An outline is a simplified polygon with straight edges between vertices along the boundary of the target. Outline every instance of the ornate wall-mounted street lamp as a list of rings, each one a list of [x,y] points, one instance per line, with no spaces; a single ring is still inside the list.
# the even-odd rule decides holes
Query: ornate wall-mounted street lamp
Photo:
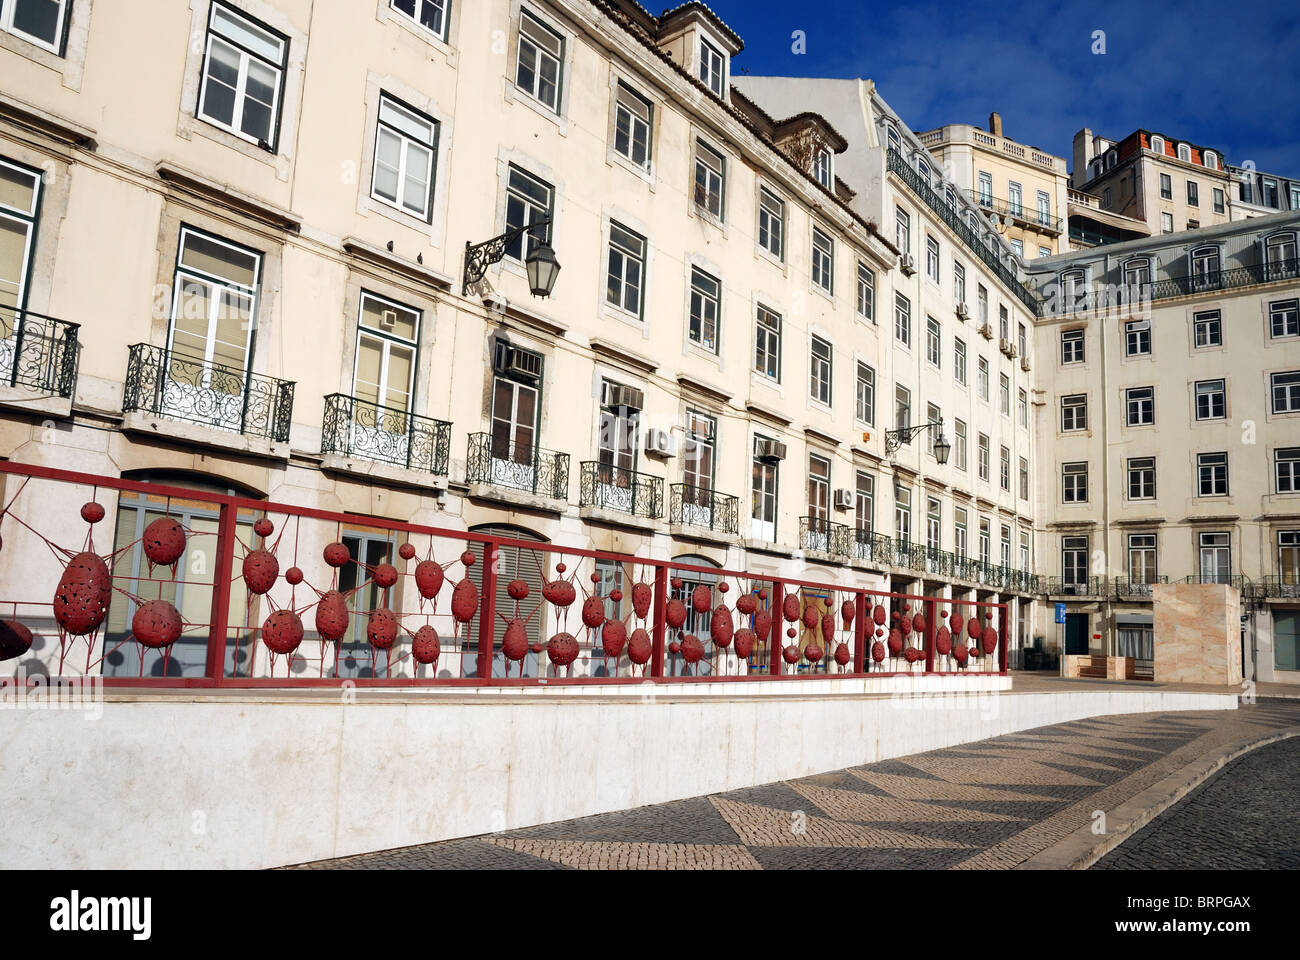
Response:
[[[917,434],[928,429],[938,428],[938,438],[934,444],[934,452],[939,465],[947,464],[951,450],[951,444],[945,439],[942,429],[942,420],[938,419],[914,426],[886,432],[886,456],[891,458],[902,445],[909,445]]]
[[[552,221],[548,218],[509,231],[488,241],[478,244],[466,243],[462,294],[468,296],[469,288],[482,280],[490,266],[502,260],[508,247],[516,240],[525,234],[550,225]],[[528,255],[525,261],[530,289],[534,297],[546,298],[550,296],[561,268],[550,245],[542,239]]]

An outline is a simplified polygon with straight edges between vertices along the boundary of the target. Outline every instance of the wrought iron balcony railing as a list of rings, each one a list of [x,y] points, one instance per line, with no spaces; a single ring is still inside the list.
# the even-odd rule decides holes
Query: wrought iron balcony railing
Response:
[[[570,455],[533,446],[529,447],[494,438],[491,433],[476,433],[468,436],[467,483],[484,484],[521,491],[551,499],[568,501]]]
[[[999,279],[1033,314],[1038,315],[1040,304],[1038,299],[1022,285],[1014,273],[1009,270],[962,217],[959,212],[929,186],[917,171],[913,169],[897,151],[888,149],[888,170],[898,174],[918,198],[924,202],[959,235],[969,249],[983,260],[985,264]]]
[[[321,454],[341,454],[443,476],[448,474],[451,424],[342,394],[325,396]]]
[[[1292,259],[1250,265],[1188,276],[1167,278],[1144,284],[1093,285],[1087,288],[1078,287],[1070,296],[1063,296],[1053,282],[1049,282],[1039,300],[1041,315],[1094,311],[1123,306],[1133,306],[1153,301],[1218,291],[1236,289],[1300,277],[1300,259]]]
[[[683,483],[670,485],[669,523],[706,529],[728,535],[739,535],[739,498],[710,489]]]
[[[1256,597],[1265,598],[1300,598],[1300,575],[1293,573],[1289,574],[1265,576],[1251,581],[1251,591]]]
[[[1062,218],[1043,213],[1035,207],[1028,207],[1022,202],[1017,203],[1007,199],[997,198],[981,193],[977,190],[967,190],[968,195],[972,201],[982,208],[1002,215],[1009,216],[1024,223],[1049,231],[1060,233],[1062,229]]]
[[[10,306],[0,306],[0,378],[0,383],[13,387],[22,386],[62,398],[71,398],[74,392],[80,351],[79,325],[28,311],[16,311]]]
[[[173,352],[154,345],[138,343],[130,346],[123,396],[123,413],[138,411],[283,443],[288,442],[296,384]]]
[[[1251,585],[1251,581],[1243,575],[1239,574],[1219,573],[1200,573],[1187,576],[1181,582],[1185,584],[1195,584],[1210,585],[1219,584],[1232,586],[1245,592]]]
[[[1114,578],[1113,583],[1113,595],[1120,599],[1150,599],[1152,595],[1152,585],[1158,583],[1168,583],[1168,576],[1154,576],[1145,578]]]
[[[817,517],[808,516],[799,518],[799,543],[800,549],[848,558],[853,554],[852,543],[853,530],[845,525]]]
[[[1100,597],[1106,595],[1107,587],[1107,578],[1102,576],[1089,576],[1072,578],[1050,577],[1045,579],[1044,593],[1049,596],[1091,596]]]
[[[663,517],[664,501],[664,479],[608,464],[588,461],[581,464],[580,488],[580,506],[606,509],[648,519],[659,519]]]

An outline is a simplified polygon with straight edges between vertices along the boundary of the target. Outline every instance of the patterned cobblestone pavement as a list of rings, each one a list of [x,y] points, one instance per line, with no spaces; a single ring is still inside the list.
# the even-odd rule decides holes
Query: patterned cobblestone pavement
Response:
[[[1093,810],[1109,810],[1212,750],[1243,739],[1300,724],[1300,701],[1263,700],[1235,711],[1123,715],[1087,719],[795,780],[473,838],[398,849],[308,864],[307,868],[395,869],[676,869],[1011,868],[1089,822]],[[1282,784],[1298,782],[1300,750],[1292,749],[1289,772],[1277,783],[1259,771],[1249,785],[1273,791],[1276,820],[1234,820],[1232,827],[1210,826],[1217,843],[1227,847],[1253,836],[1243,850],[1255,850],[1295,804],[1275,803]],[[1185,842],[1181,848],[1132,847],[1147,857],[1170,857],[1163,865],[1184,865],[1179,858],[1193,853]],[[1207,803],[1227,804],[1223,786]],[[1191,814],[1208,822],[1214,813]]]
[[[1231,763],[1100,860],[1093,869],[1158,869],[1243,870],[1300,868],[1300,824],[1295,815],[1300,799],[1300,736],[1258,748]]]

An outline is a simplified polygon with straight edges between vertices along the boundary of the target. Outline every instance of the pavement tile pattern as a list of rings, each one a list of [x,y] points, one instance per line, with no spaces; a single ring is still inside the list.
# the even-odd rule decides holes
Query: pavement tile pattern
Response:
[[[1300,701],[1263,700],[1235,711],[1152,713],[1091,718],[789,781],[471,838],[384,851],[303,865],[323,869],[993,869],[1014,867],[1090,822],[1094,811],[1112,809],[1217,747],[1300,724]],[[1258,844],[1276,824],[1248,819],[1214,827],[1215,843],[1251,849],[1245,839],[1256,826],[1266,831],[1250,842]],[[1300,749],[1292,748],[1289,773],[1270,788],[1277,811],[1289,811],[1294,835],[1294,792],[1282,803],[1277,791],[1300,781]],[[1227,787],[1214,791],[1220,776],[1192,796],[1209,797],[1203,803],[1224,805],[1230,801]],[[1182,866],[1177,849],[1157,854],[1152,846],[1144,855]],[[1261,792],[1265,772],[1251,769]],[[1106,859],[1128,852],[1127,843]]]

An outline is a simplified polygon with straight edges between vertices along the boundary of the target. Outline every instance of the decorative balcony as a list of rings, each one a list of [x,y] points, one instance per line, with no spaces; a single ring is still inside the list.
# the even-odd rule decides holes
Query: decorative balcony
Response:
[[[967,190],[968,195],[973,203],[985,210],[991,211],[1003,216],[1009,216],[1022,224],[1041,230],[1058,234],[1062,232],[1062,218],[1050,216],[1033,207],[1028,207],[1022,202],[1018,203],[1005,199],[997,198],[981,193],[977,190]]]
[[[664,504],[664,479],[612,465],[589,461],[581,463],[580,490],[580,506],[613,511],[647,519],[662,519]]]
[[[130,346],[123,398],[123,413],[141,412],[282,443],[288,443],[294,396],[294,383],[176,353],[154,345],[139,343]]]
[[[1045,582],[1044,593],[1049,596],[1076,596],[1103,597],[1107,595],[1107,578],[1099,576],[1070,578],[1054,577],[1046,578]]]
[[[1232,586],[1244,592],[1250,588],[1252,582],[1243,575],[1224,573],[1200,573],[1185,577],[1181,582],[1185,584],[1191,584],[1212,585],[1219,584]]]
[[[670,485],[669,518],[670,523],[699,528],[730,536],[739,535],[739,498],[718,492],[714,490],[683,483]]]
[[[799,545],[802,550],[847,558],[853,554],[852,544],[853,530],[847,526],[818,517],[807,516],[799,518]]]
[[[893,565],[894,543],[890,537],[862,528],[852,529],[851,559],[883,566]]]
[[[1256,598],[1269,599],[1277,598],[1288,599],[1300,599],[1300,575],[1294,572],[1290,574],[1264,576],[1251,582],[1251,592]]]
[[[451,424],[341,394],[326,396],[322,433],[321,453],[354,457],[445,477],[448,472]]]
[[[1152,596],[1152,585],[1158,583],[1168,583],[1167,575],[1142,579],[1130,578],[1115,578],[1113,582],[1113,595],[1119,600],[1150,600]]]
[[[1300,259],[1293,259],[1256,264],[1188,276],[1167,278],[1144,284],[1132,286],[1122,284],[1076,291],[1070,298],[1059,297],[1054,281],[1047,284],[1048,293],[1041,297],[1039,315],[1055,315],[1063,313],[1083,312],[1219,291],[1237,289],[1300,277]]]
[[[74,392],[80,351],[79,325],[28,311],[17,312],[10,306],[0,306],[0,375],[4,386],[23,387],[53,396],[70,399]]]
[[[528,447],[496,439],[489,433],[477,433],[469,435],[467,462],[467,483],[482,484],[514,490],[550,499],[568,501],[570,455],[536,447]]]

